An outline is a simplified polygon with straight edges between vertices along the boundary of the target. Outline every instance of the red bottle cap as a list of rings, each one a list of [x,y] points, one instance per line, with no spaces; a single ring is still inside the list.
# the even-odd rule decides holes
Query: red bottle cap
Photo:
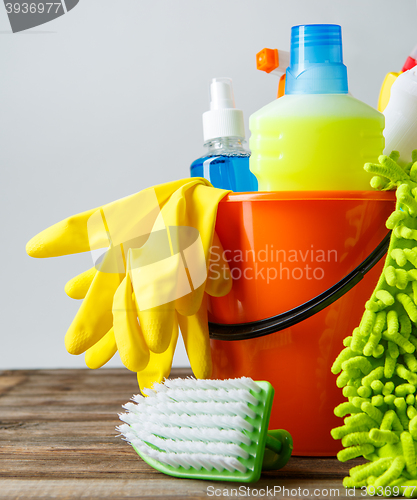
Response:
[[[402,69],[402,72],[404,72],[416,66],[417,65],[417,61],[413,58],[409,56],[406,61]]]

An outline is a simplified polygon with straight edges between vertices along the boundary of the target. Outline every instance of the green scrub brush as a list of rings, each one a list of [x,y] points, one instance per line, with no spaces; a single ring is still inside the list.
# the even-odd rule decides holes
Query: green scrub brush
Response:
[[[156,469],[169,475],[186,478],[245,482],[258,481],[262,470],[275,470],[284,466],[289,460],[292,450],[292,440],[290,434],[283,430],[267,431],[274,392],[273,388],[269,382],[256,382],[246,377],[238,379],[220,380],[170,379],[161,384],[154,384],[153,390],[143,390],[147,397],[137,395],[132,398],[133,402],[123,406],[128,412],[118,416],[124,422],[117,429],[147,463]]]
[[[365,169],[376,176],[370,181],[374,188],[386,190],[396,188],[396,208],[387,221],[387,227],[393,231],[384,268],[373,294],[365,306],[365,311],[359,326],[344,342],[345,347],[332,366],[332,372],[338,374],[337,383],[348,400],[335,408],[335,415],[345,417],[343,425],[332,430],[332,436],[336,439],[342,439],[343,450],[338,453],[339,460],[345,461],[362,455],[369,463],[352,468],[349,476],[344,481],[344,487],[365,487],[370,495],[417,497],[417,401],[416,397],[417,377],[417,360],[416,356],[417,338],[417,151],[413,151],[413,161],[403,168],[396,163],[399,156],[397,152],[379,158],[380,164],[366,164]]]

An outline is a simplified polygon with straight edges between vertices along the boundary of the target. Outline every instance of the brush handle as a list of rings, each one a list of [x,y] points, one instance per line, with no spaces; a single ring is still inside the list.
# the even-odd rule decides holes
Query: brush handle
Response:
[[[293,441],[290,433],[282,429],[268,431],[266,438],[265,450],[262,467],[262,470],[276,470],[284,467],[287,463],[291,455],[293,447]]]

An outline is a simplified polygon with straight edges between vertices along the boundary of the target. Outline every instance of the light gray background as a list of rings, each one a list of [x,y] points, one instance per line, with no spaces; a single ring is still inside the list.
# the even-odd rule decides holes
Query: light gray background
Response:
[[[65,352],[64,335],[79,305],[63,293],[66,281],[91,265],[91,256],[82,255],[42,260],[30,259],[25,252],[25,244],[36,233],[67,216],[117,199],[152,185],[189,176],[189,164],[203,153],[201,114],[208,109],[208,81],[215,76],[233,77],[236,103],[244,112],[247,124],[249,115],[275,98],[278,79],[256,70],[255,54],[264,47],[288,49],[291,25],[307,23],[337,23],[343,26],[345,62],[348,66],[350,90],[355,97],[375,106],[381,82],[388,71],[398,71],[417,40],[416,30],[417,8],[414,0],[82,0],[79,5],[66,15],[50,23],[20,34],[11,34],[4,5],[0,4],[0,103],[1,227],[1,323],[0,368],[84,367],[83,356],[74,357]],[[177,367],[189,364],[181,348],[174,359]],[[121,366],[117,354],[109,366]]]

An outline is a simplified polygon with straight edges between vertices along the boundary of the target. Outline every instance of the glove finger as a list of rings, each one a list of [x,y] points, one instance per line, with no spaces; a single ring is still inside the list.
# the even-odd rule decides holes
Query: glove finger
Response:
[[[81,354],[91,347],[103,337],[110,329],[113,325],[112,307],[114,294],[124,277],[124,275],[116,273],[106,273],[98,271],[95,276],[85,298],[82,303],[65,337],[65,344],[67,349],[70,354]],[[109,252],[104,259],[103,264],[109,264],[111,254]]]
[[[96,274],[97,271],[95,267],[92,268],[76,276],[67,282],[65,286],[65,291],[67,295],[71,298],[79,300],[79,299],[83,299],[86,295]]]
[[[35,236],[26,244],[26,251],[30,257],[43,258],[59,256],[89,251],[90,247],[87,228],[87,221],[97,209],[93,209],[70,217],[51,226]]]
[[[91,369],[96,369],[101,367],[107,363],[114,355],[117,351],[117,347],[114,334],[113,328],[111,328],[98,342],[88,349],[85,353],[85,362],[87,366]]]
[[[178,272],[180,261],[179,255],[169,257],[144,266],[142,257],[153,249],[146,246],[142,249],[130,249],[128,253],[127,266],[133,287],[137,313],[145,341],[150,351],[157,353],[163,353],[170,345],[172,331],[175,321],[175,295],[178,284]]]
[[[150,351],[154,353],[164,353],[170,344],[173,326],[175,322],[175,315],[174,302],[170,303],[166,304],[142,311],[138,311],[138,317],[145,341]]]
[[[220,240],[216,232],[214,232],[212,245],[210,251],[210,258],[208,268],[208,273],[205,291],[211,296],[216,297],[221,297],[229,293],[232,287],[233,280],[230,274],[230,269]]]
[[[114,333],[117,345],[122,362],[130,370],[136,372],[143,370],[147,365],[149,361],[149,350],[145,342],[143,334],[138,322],[136,308],[132,298],[132,288],[129,275],[127,272],[126,276],[118,288],[114,296],[113,307]]]
[[[164,379],[169,377],[178,337],[178,324],[175,320],[171,334],[171,339],[168,347],[166,351],[162,353],[157,353],[151,352],[149,363],[145,369],[137,373],[138,383],[141,391],[146,388],[151,389],[154,383],[161,383]]]
[[[90,251],[92,249],[106,248],[109,244],[108,229],[111,237],[113,232],[119,233],[122,226],[122,232],[131,234],[132,230],[140,221],[145,219],[145,225],[152,224],[152,222],[159,213],[160,209],[174,192],[181,186],[191,182],[191,179],[183,179],[149,188],[133,195],[97,208],[74,215],[59,222],[42,231],[31,239],[26,246],[26,251],[29,256],[39,258],[53,257]],[[146,202],[149,197],[149,191],[155,192],[156,197],[154,197],[155,202],[149,207]],[[140,208],[133,220],[131,208],[132,203]],[[126,221],[130,224],[129,229],[125,229]],[[146,220],[150,214],[150,219]],[[108,223],[111,227],[106,227]]]
[[[185,346],[192,370],[196,378],[210,378],[212,371],[212,365],[209,334],[208,328],[207,307],[207,297],[205,294],[199,311],[195,315],[189,316],[182,316],[178,314],[178,320]]]

